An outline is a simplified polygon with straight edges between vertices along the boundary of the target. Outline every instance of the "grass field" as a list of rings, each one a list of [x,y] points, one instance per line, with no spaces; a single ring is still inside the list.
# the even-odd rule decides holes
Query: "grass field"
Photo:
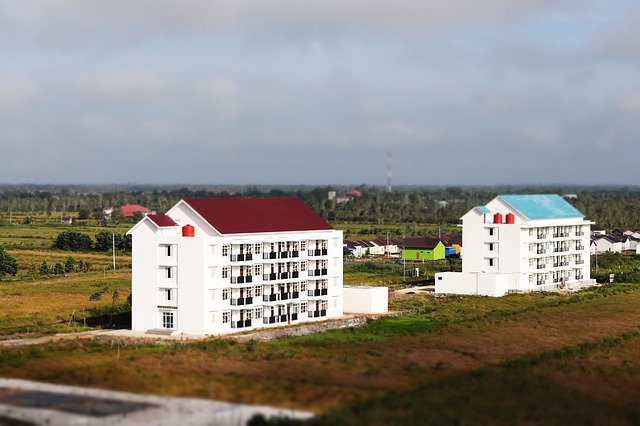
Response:
[[[619,424],[638,422],[640,410],[636,402],[640,396],[640,286],[616,285],[565,295],[554,294],[512,295],[501,298],[473,297],[434,298],[426,295],[413,295],[393,300],[396,308],[418,307],[420,313],[375,321],[364,327],[276,341],[241,344],[226,340],[212,339],[203,342],[162,345],[140,345],[74,341],[27,348],[0,348],[0,371],[6,376],[167,395],[193,396],[309,409],[325,413],[317,422],[321,424],[510,424],[515,423],[598,424],[607,419]],[[612,388],[604,393],[600,382]]]
[[[0,372],[2,376],[176,396],[191,396],[314,410],[322,415],[314,422],[320,424],[603,424],[640,424],[640,285],[616,284],[571,294],[510,295],[500,298],[458,296],[438,299],[426,294],[413,294],[390,299],[392,309],[416,309],[418,313],[373,321],[363,327],[269,342],[238,343],[221,338],[192,343],[159,344],[73,340],[32,347],[0,348]],[[105,271],[112,261],[108,253],[70,253],[50,249],[56,234],[70,227],[40,224],[0,227],[0,241],[17,260],[21,268],[18,277],[0,281],[0,300],[5,308],[0,313],[0,339],[86,329],[83,319],[107,313],[126,311],[130,285],[129,256],[119,255],[116,262],[125,270]],[[345,283],[400,286],[417,282],[452,266],[446,261],[414,264],[356,262],[345,264]],[[24,275],[29,264],[62,262],[69,256],[90,261],[95,271],[62,276],[32,277]],[[640,269],[636,257],[601,257],[600,272],[629,277]],[[403,270],[420,266],[423,277],[406,277]],[[92,235],[104,228],[70,228]]]

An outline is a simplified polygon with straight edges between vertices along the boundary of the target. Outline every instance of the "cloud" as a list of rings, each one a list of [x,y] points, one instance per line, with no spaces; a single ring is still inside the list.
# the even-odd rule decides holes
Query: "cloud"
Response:
[[[33,81],[23,77],[5,75],[0,77],[0,113],[16,113],[21,112],[30,105],[37,100],[40,94],[38,89]]]
[[[102,71],[97,72],[95,71],[86,72],[80,78],[79,87],[82,92],[96,100],[117,101],[149,101],[160,97],[166,93],[168,89],[168,84],[159,74],[151,70],[138,68],[133,69],[115,70],[110,72]]]

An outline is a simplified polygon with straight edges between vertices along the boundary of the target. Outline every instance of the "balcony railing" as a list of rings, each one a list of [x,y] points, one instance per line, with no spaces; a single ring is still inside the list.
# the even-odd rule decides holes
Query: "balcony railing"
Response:
[[[577,246],[576,245],[575,250],[584,250],[585,247],[583,246]]]
[[[546,249],[544,248],[538,248],[537,250],[537,254],[542,254],[546,253]]]
[[[579,231],[574,234],[577,236],[584,236],[585,234],[584,232],[580,231]]]
[[[553,236],[554,238],[558,238],[567,237],[571,234],[564,232],[566,233],[554,233]]]
[[[319,296],[323,296],[328,294],[328,289],[324,288],[325,289],[312,289],[307,291],[308,296],[312,297]]]
[[[580,259],[582,260],[577,260],[576,259],[575,264],[578,265],[584,264],[584,260]]]
[[[232,321],[231,323],[231,327],[234,328],[239,328],[250,327],[252,324],[252,320],[240,320],[238,321]]]
[[[264,253],[263,254],[263,259],[277,259],[277,252],[266,252]]]
[[[538,264],[537,266],[536,264],[536,269],[543,269],[547,266],[544,264]]]
[[[244,298],[234,298],[230,299],[231,305],[234,306],[242,306],[246,305],[253,304],[253,297],[246,297]]]
[[[548,234],[537,234],[537,239],[546,239]]]
[[[328,251],[327,249],[311,249],[309,250],[308,251],[308,255],[311,256],[326,256]]]
[[[314,311],[309,311],[308,314],[309,318],[313,318],[322,317],[326,316],[326,310],[318,310]]]
[[[263,295],[263,301],[266,302],[271,302],[283,300],[297,299],[300,297],[300,293],[297,291],[293,291],[295,292],[280,292],[271,294],[267,294]]]
[[[314,270],[309,270],[308,273],[309,276],[320,276],[327,275],[327,269],[316,269]]]
[[[253,280],[253,276],[248,275],[246,276],[232,276],[231,278],[231,282],[232,284],[236,284],[251,283]]]
[[[555,267],[559,267],[568,266],[569,264],[569,262],[557,262],[552,265]]]
[[[232,261],[249,261],[253,260],[253,254],[236,254],[238,255],[231,254],[230,259]]]

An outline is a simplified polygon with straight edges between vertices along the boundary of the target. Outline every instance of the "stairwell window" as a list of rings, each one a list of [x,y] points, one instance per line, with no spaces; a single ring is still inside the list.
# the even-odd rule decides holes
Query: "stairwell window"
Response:
[[[231,322],[230,321],[230,312],[228,311],[226,311],[222,313],[222,322],[223,324]]]
[[[225,278],[229,278],[230,272],[230,267],[226,266],[224,267],[223,267],[221,272],[223,280]]]
[[[162,312],[162,327],[166,329],[173,329],[174,327],[174,312]]]
[[[261,319],[262,317],[262,308],[256,308],[254,311],[254,318],[257,319]]]
[[[230,289],[226,288],[222,290],[222,300],[228,300],[230,295]]]
[[[222,252],[222,256],[227,257],[225,256],[229,256],[230,250],[230,245],[223,245],[221,250]]]

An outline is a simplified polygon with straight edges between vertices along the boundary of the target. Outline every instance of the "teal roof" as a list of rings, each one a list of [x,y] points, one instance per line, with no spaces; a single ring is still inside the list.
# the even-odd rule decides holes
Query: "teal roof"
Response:
[[[480,213],[485,214],[489,214],[492,212],[485,206],[477,206],[474,208],[480,212]]]
[[[576,209],[563,198],[556,194],[543,194],[539,195],[502,195],[498,197],[530,220],[543,219],[553,219],[566,218],[585,217],[582,213]]]

